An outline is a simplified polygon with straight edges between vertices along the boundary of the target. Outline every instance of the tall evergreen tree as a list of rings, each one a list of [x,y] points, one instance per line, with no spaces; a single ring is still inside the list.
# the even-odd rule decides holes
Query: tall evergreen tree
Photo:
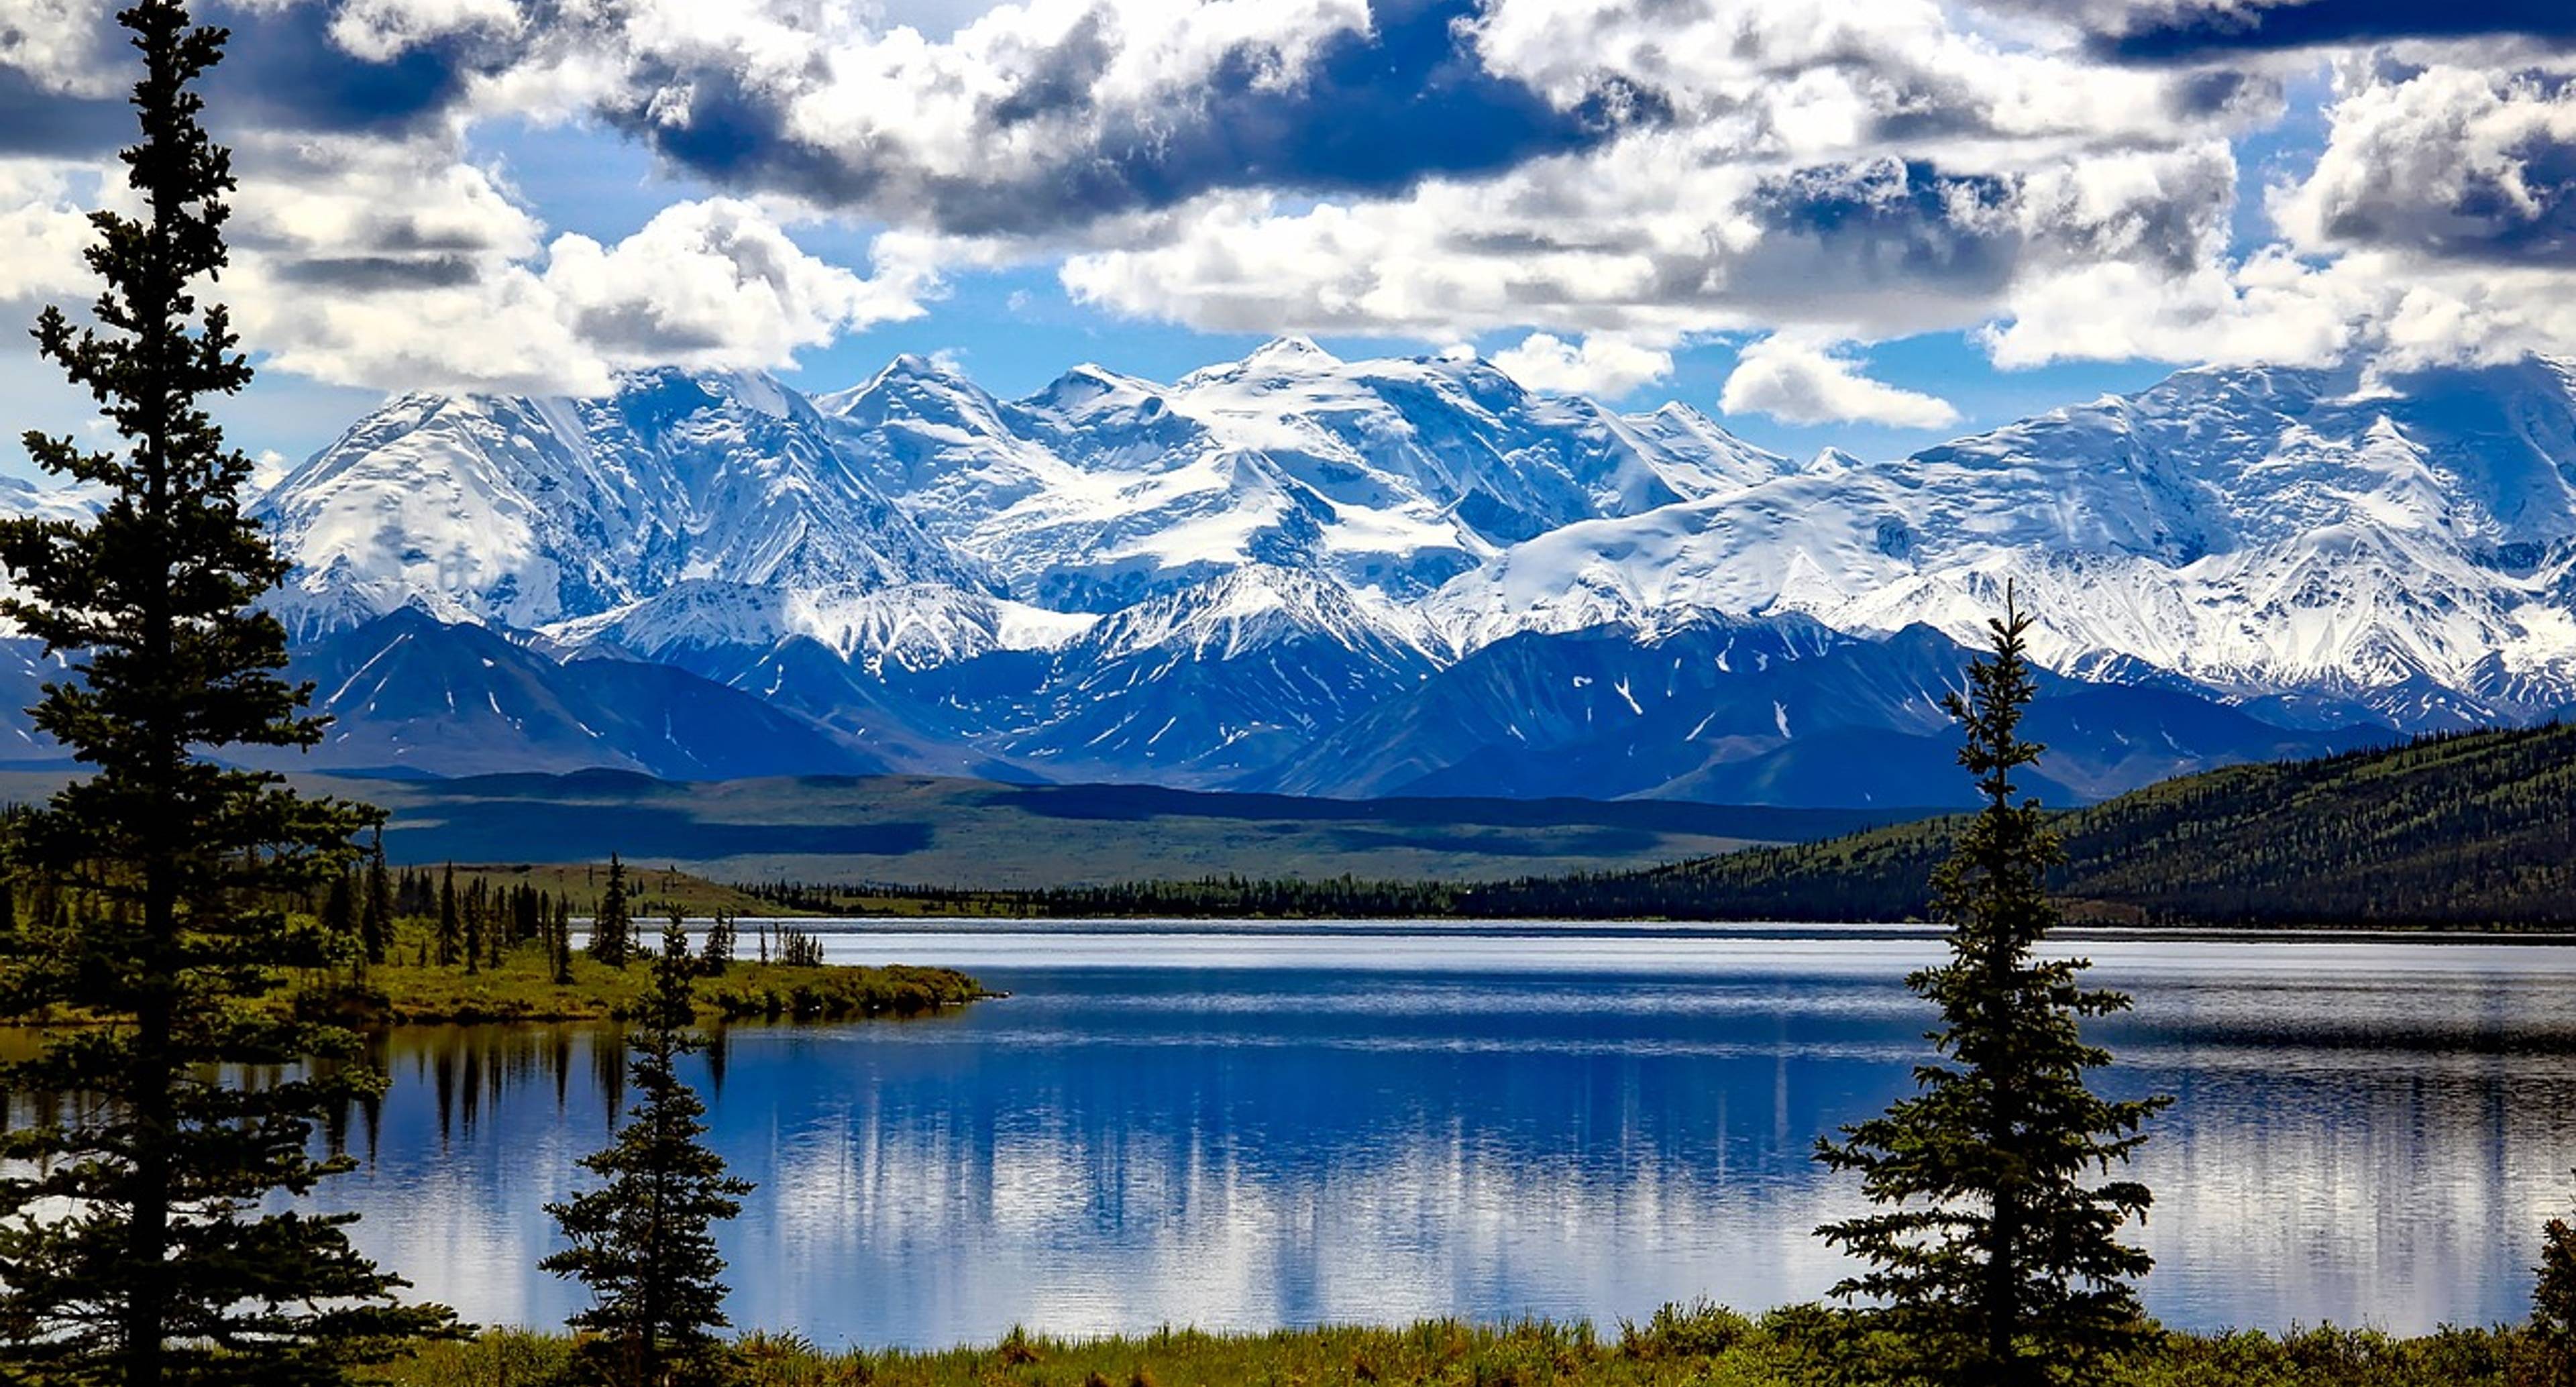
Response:
[[[360,939],[364,957],[369,965],[384,964],[392,936],[393,908],[392,894],[383,851],[381,826],[374,833],[368,856],[360,915]]]
[[[453,864],[445,867],[438,893],[438,913],[435,933],[436,961],[442,966],[451,966],[457,962],[461,944],[461,930],[458,899],[455,887]]]
[[[621,969],[626,966],[634,936],[623,865],[617,855],[612,853],[607,882],[594,917],[588,948],[589,954],[596,960]]]
[[[360,944],[355,872],[345,868],[331,876],[319,916],[325,944],[336,960],[364,959]]]
[[[724,911],[714,912],[703,946],[702,969],[708,976],[719,976],[725,973],[732,962],[735,946],[736,933],[733,921]]]
[[[571,1325],[599,1336],[583,1344],[584,1361],[600,1379],[617,1387],[662,1387],[722,1380],[724,1363],[716,1332],[727,1326],[713,1224],[736,1215],[751,1183],[726,1175],[723,1160],[702,1143],[704,1106],[676,1069],[677,1059],[705,1044],[694,1030],[693,963],[680,922],[674,917],[654,965],[653,983],[633,1040],[630,1080],[638,1105],[613,1145],[580,1162],[604,1183],[549,1209],[570,1246],[540,1261],[543,1269],[584,1282],[594,1297],[592,1307],[571,1317]]]
[[[461,950],[466,972],[470,974],[480,973],[484,942],[486,906],[484,886],[481,878],[475,878],[462,898],[462,921]]]
[[[2138,1341],[2144,1319],[2131,1282],[2152,1267],[2148,1254],[2119,1240],[2119,1227],[2147,1212],[2151,1192],[2132,1180],[2085,1181],[2124,1163],[2144,1140],[2142,1125],[2169,1100],[2107,1101],[2089,1091],[2084,1075],[2112,1057],[2081,1039],[2080,1020],[2126,1009],[2126,995],[2078,985],[2086,960],[2041,960],[2034,951],[2059,917],[2044,891],[2044,873],[2063,856],[2036,800],[2019,798],[2013,776],[2044,750],[2018,734],[2035,689],[2025,639],[2031,621],[2008,594],[2006,616],[1991,623],[1991,655],[1971,665],[1968,690],[1944,701],[1967,735],[1959,761],[1975,778],[1984,804],[1932,881],[1940,917],[1950,925],[1950,962],[1909,976],[1908,988],[1938,1005],[1943,1025],[1928,1035],[1946,1061],[1917,1066],[1918,1092],[1817,1147],[1819,1161],[1858,1174],[1871,1201],[1886,1208],[1818,1231],[1874,1267],[1839,1284],[1837,1296],[1864,1297],[1915,1358],[1907,1370],[1930,1381],[1997,1387],[2101,1380],[2105,1356]]]
[[[569,893],[556,899],[551,942],[553,969],[553,980],[556,985],[570,985],[573,980],[571,962],[570,935],[571,923]]]
[[[139,214],[95,213],[87,264],[106,284],[84,329],[49,307],[34,329],[40,352],[97,401],[123,443],[103,452],[32,432],[25,441],[39,466],[96,487],[106,499],[94,521],[23,518],[0,523],[0,556],[18,583],[0,613],[65,657],[72,677],[46,686],[33,720],[90,769],[21,822],[11,852],[36,882],[102,908],[54,914],[0,951],[0,1016],[73,1005],[113,1018],[110,1025],[45,1036],[38,1056],[0,1064],[0,1092],[67,1095],[20,1114],[0,1141],[0,1380],[71,1383],[333,1384],[449,1322],[443,1310],[402,1305],[400,1286],[349,1246],[345,1217],[277,1209],[351,1163],[313,1154],[317,1120],[382,1088],[347,1033],[253,1005],[290,970],[316,966],[317,933],[292,929],[278,902],[309,894],[343,869],[372,810],[293,795],[275,775],[230,769],[206,754],[228,747],[309,747],[323,724],[303,713],[310,691],[284,682],[284,629],[252,604],[286,569],[237,496],[251,463],[225,443],[201,401],[240,390],[250,375],[223,307],[195,297],[223,266],[229,157],[200,127],[196,80],[221,57],[224,31],[196,26],[178,0],[139,0],[119,15],[145,70],[131,97],[143,134],[123,155]],[[283,1066],[290,1078],[250,1085],[243,1072]]]

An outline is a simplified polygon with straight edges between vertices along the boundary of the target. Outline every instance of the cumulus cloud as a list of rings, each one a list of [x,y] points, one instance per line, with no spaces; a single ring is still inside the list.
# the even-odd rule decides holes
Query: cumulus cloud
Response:
[[[916,315],[939,279],[921,237],[879,237],[873,273],[864,274],[806,253],[770,208],[725,196],[676,202],[618,241],[550,232],[495,169],[462,158],[454,121],[419,130],[360,121],[346,128],[250,130],[234,147],[242,182],[231,200],[234,262],[223,289],[247,341],[272,367],[334,385],[585,393],[604,391],[617,371],[637,367],[775,368],[791,365],[797,353],[886,320]],[[83,204],[132,200],[114,165],[0,155],[0,303],[82,299],[93,284],[80,255],[92,238]],[[492,22],[467,3],[372,7],[373,21],[422,29]]]
[[[1772,335],[1745,346],[1722,390],[1719,407],[1729,414],[1759,413],[1794,424],[1865,423],[1912,429],[1947,428],[1959,422],[1959,412],[1944,399],[1867,378],[1857,361],[1819,342],[1792,335]]]
[[[563,305],[580,337],[609,360],[629,364],[786,366],[796,351],[884,321],[918,315],[923,278],[909,267],[893,267],[874,280],[806,254],[758,208],[741,201],[718,199],[673,205],[613,248],[579,235],[553,241],[542,281]]]
[[[339,49],[367,63],[385,64],[414,49],[462,36],[508,40],[522,34],[528,17],[513,0],[345,0],[331,17],[328,33]]]
[[[62,169],[51,164],[0,158],[0,305],[89,291],[95,284],[81,256],[93,235],[85,214],[71,197],[70,180]]]
[[[941,43],[908,28],[870,29],[853,8],[780,0],[708,7],[697,0],[636,0],[608,32],[587,31],[551,50],[595,87],[591,102],[612,120],[698,176],[906,225],[969,234],[1063,233],[1121,213],[1173,206],[1205,192],[1241,187],[1370,192],[1401,189],[1430,174],[1496,171],[1538,154],[1588,146],[1657,112],[1649,98],[1613,80],[1563,106],[1488,70],[1457,49],[1453,28],[1476,11],[1471,0],[1030,0],[993,9]]]
[[[267,257],[251,261],[241,301],[245,331],[273,351],[275,366],[330,383],[577,394],[603,393],[617,370],[662,365],[698,368],[773,368],[791,365],[797,352],[880,322],[917,315],[932,283],[921,266],[881,265],[867,278],[807,254],[761,209],[744,201],[712,199],[672,204],[632,235],[610,246],[574,233],[555,237],[537,260],[477,265],[451,279],[364,266],[327,294],[293,292],[311,263]]]
[[[1578,345],[1547,333],[1533,333],[1515,346],[1494,354],[1491,362],[1522,385],[1541,392],[1600,395],[1614,398],[1671,375],[1673,367],[1671,351],[1600,333],[1586,336]]]
[[[2224,142],[2010,172],[1958,173],[1894,158],[1779,171],[1747,166],[1674,134],[1631,138],[1593,154],[1537,162],[1494,180],[1430,183],[1404,199],[1291,207],[1243,196],[1206,203],[1147,246],[1070,256],[1059,275],[1074,298],[1123,312],[1230,330],[1399,331],[1435,339],[1527,325],[1670,340],[1691,332],[1797,326],[1864,340],[1975,326],[1992,318],[2021,284],[2069,266],[2124,260],[2174,274],[2214,253],[2224,239],[2235,164]]]
[[[2284,232],[2302,249],[2322,253],[2356,249],[2401,251],[2441,259],[2576,267],[2576,73],[2539,71],[2499,72],[2444,66],[2396,75],[2357,68],[2347,75],[2350,88],[2334,105],[2327,147],[2306,179],[2273,198],[2271,209]]]
[[[1011,0],[936,36],[886,22],[874,0],[242,0],[222,15],[237,33],[210,99],[241,156],[242,305],[296,370],[367,384],[593,382],[625,362],[766,363],[918,308],[946,271],[1052,262],[1072,298],[1110,312],[1230,331],[1518,338],[1503,364],[1541,388],[1617,393],[1670,372],[1670,345],[1709,332],[1759,337],[1727,389],[1767,413],[1934,421],[1945,404],[1868,380],[1840,344],[1966,330],[2005,368],[2076,358],[2331,360],[2360,351],[2428,361],[2576,345],[2557,303],[2576,301],[2576,14],[2555,1],[2431,6],[2380,0],[1420,0]],[[74,193],[121,121],[108,0],[23,0],[0,30],[0,157],[59,162],[0,206],[1,280],[56,283]],[[621,243],[553,234],[500,178],[464,156],[478,121],[591,120],[653,149],[690,198]],[[2324,156],[2266,197],[2275,244],[2239,245],[2237,140],[2282,116],[2289,80],[2324,53],[2338,58]],[[787,229],[821,216],[877,230],[865,272],[808,256]]]
[[[117,0],[13,0],[6,21],[0,24],[0,68],[12,69],[42,88],[55,93],[94,97],[112,95],[120,84],[110,64],[114,55],[106,37]]]
[[[2187,275],[2141,278],[2113,265],[2073,268],[2016,296],[2010,316],[1984,333],[1994,359],[2008,367],[2076,356],[2316,364],[2359,356],[2383,372],[2446,364],[2488,364],[2576,346],[2576,70],[2524,67],[2485,70],[2448,63],[2414,66],[2357,56],[2340,65],[2324,150],[2308,172],[2271,190],[2265,206],[2284,239],[2232,262],[2217,258]]]
[[[231,34],[224,60],[207,75],[208,123],[218,137],[237,141],[286,132],[414,137],[442,131],[469,114],[470,99],[482,83],[526,58],[528,50],[509,25],[475,18],[484,0],[264,0],[225,7],[220,18]]]

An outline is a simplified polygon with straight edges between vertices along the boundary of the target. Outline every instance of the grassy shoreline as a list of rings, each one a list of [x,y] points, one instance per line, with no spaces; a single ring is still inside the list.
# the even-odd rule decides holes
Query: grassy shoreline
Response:
[[[310,987],[292,995],[293,1006],[361,1028],[395,1025],[552,1023],[618,1020],[628,1015],[646,990],[650,969],[640,963],[621,970],[584,958],[576,959],[570,985],[558,985],[540,961],[520,967],[514,955],[502,967],[468,975],[454,968],[378,967],[361,979]],[[935,1014],[996,995],[962,971],[933,967],[832,965],[798,966],[737,962],[722,975],[695,980],[700,1010],[712,1019],[832,1021]]]
[[[631,1015],[651,985],[650,960],[638,957],[622,969],[601,963],[576,946],[569,961],[569,982],[558,983],[546,944],[533,939],[503,950],[474,969],[432,962],[435,945],[429,921],[398,920],[386,962],[352,973],[307,978],[283,995],[298,1009],[362,1028],[417,1024],[498,1024],[609,1021]],[[765,961],[759,935],[738,939],[735,956],[720,972],[694,980],[700,1011],[711,1019],[834,1021],[933,1014],[994,995],[963,971],[937,967],[800,964]],[[658,930],[648,930],[648,947],[658,943]]]
[[[569,983],[557,984],[543,946],[531,943],[506,951],[498,962],[468,973],[462,967],[391,960],[356,973],[308,974],[275,991],[264,1003],[363,1031],[408,1025],[498,1025],[616,1021],[629,1016],[650,985],[650,962],[640,960],[621,970],[576,953]],[[999,995],[959,969],[902,965],[793,965],[736,960],[721,974],[696,978],[695,989],[702,1018],[715,1021],[838,1021],[935,1015]],[[0,1022],[0,1030],[39,1030],[109,1024],[118,1018],[56,1008]]]
[[[1706,1305],[1666,1308],[1646,1323],[1603,1333],[1586,1324],[1425,1321],[1402,1327],[1331,1326],[1245,1334],[1166,1329],[1143,1335],[1065,1339],[1014,1332],[996,1343],[939,1350],[825,1350],[793,1335],[750,1334],[737,1342],[737,1381],[747,1387],[1223,1387],[1241,1383],[1307,1387],[1384,1383],[1463,1387],[1816,1387],[1866,1381],[1872,1341],[1843,1313],[1802,1305],[1751,1318]],[[2125,1387],[2505,1387],[2548,1381],[2549,1350],[2523,1329],[2445,1329],[2415,1338],[2344,1329],[2194,1334],[2167,1332],[2117,1367],[2113,1380]],[[569,1337],[497,1330],[470,1341],[436,1345],[388,1371],[397,1387],[531,1387],[554,1380],[570,1359]]]

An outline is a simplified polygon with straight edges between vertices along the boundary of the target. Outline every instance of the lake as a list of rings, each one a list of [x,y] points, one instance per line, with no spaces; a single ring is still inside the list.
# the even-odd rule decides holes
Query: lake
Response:
[[[965,924],[826,925],[829,958],[959,965],[1014,995],[938,1019],[840,1026],[734,1026],[693,1066],[724,1157],[761,1188],[722,1236],[738,1325],[797,1329],[824,1345],[938,1345],[995,1338],[1015,1323],[1055,1333],[1527,1315],[1614,1322],[1701,1295],[1748,1310],[1820,1295],[1845,1268],[1810,1230],[1858,1208],[1853,1185],[1808,1159],[1818,1135],[1873,1113],[1909,1085],[1929,1015],[1901,978],[1942,954],[1937,936],[1910,930],[1621,926]],[[2404,1332],[2522,1315],[2541,1224],[2576,1195],[2576,948],[2347,938],[2259,941],[2073,936],[2098,982],[2134,991],[2137,1009],[2092,1031],[2120,1053],[2101,1088],[2176,1095],[2136,1168],[2158,1197],[2141,1239],[2160,1262],[2143,1295],[2166,1322],[2194,1328],[2366,1322]],[[360,1245],[475,1322],[550,1324],[575,1307],[577,1291],[532,1268],[554,1243],[542,1205],[575,1189],[575,1157],[604,1143],[620,1072],[615,1042],[589,1028],[400,1031],[385,1042],[395,1089],[351,1141],[366,1168],[327,1185],[326,1205],[361,1210]]]

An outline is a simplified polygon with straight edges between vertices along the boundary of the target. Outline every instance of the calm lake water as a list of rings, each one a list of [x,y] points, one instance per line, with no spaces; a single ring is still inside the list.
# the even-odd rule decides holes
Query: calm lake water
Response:
[[[1907,1086],[1928,1016],[1900,979],[1940,953],[1937,938],[1886,930],[1317,926],[933,925],[902,930],[832,926],[833,959],[957,964],[1014,995],[944,1019],[825,1027],[733,1027],[695,1067],[724,1157],[761,1187],[723,1236],[737,1324],[796,1329],[823,1343],[934,1345],[996,1337],[1015,1323],[1061,1333],[1468,1316],[1642,1317],[1660,1303],[1703,1296],[1748,1309],[1819,1295],[1844,1269],[1810,1230],[1857,1207],[1851,1185],[1809,1161],[1817,1135],[1874,1112]],[[2160,1261],[2144,1292],[2154,1313],[2186,1327],[2364,1321],[2403,1331],[2521,1315],[2540,1225],[2576,1192],[2576,949],[2477,943],[2084,939],[2098,981],[2134,991],[2138,1010],[2095,1031],[2120,1054],[2106,1089],[2177,1095],[2138,1164],[2158,1199],[2142,1240]],[[554,1323],[577,1293],[532,1268],[553,1243],[542,1205],[571,1191],[575,1157],[603,1143],[617,1077],[615,1042],[587,1029],[408,1030],[388,1042],[395,1087],[372,1130],[351,1134],[368,1167],[327,1187],[331,1205],[362,1210],[362,1246],[478,1322]]]

